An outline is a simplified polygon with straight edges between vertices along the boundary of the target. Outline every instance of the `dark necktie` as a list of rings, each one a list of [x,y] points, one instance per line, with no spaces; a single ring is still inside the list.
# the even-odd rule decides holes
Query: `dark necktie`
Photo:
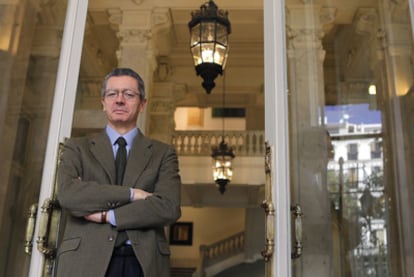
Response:
[[[127,158],[126,144],[127,144],[124,138],[123,137],[119,137],[116,141],[117,145],[118,143],[118,148],[115,160],[116,174],[116,184],[118,185],[122,185],[123,183],[123,179],[126,166]],[[126,233],[125,231],[121,231],[120,233],[119,231],[115,244],[115,246],[119,246],[125,243],[125,242],[128,238]]]
[[[118,148],[115,161],[116,171],[116,184],[118,185],[122,185],[124,173],[125,171],[127,159],[126,142],[124,138],[123,137],[119,137],[116,141],[117,145],[118,143]]]

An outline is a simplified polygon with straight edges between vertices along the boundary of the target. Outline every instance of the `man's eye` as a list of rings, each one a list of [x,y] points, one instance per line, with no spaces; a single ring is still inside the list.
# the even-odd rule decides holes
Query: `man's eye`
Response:
[[[117,93],[112,91],[111,92],[107,92],[106,96],[110,98],[112,98],[116,97]]]
[[[129,98],[133,98],[135,95],[135,93],[131,91],[125,91],[124,93],[125,97]]]

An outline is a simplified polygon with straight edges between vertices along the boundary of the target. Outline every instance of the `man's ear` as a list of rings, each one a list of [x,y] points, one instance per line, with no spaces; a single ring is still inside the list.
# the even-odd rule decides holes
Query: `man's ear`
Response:
[[[140,104],[139,111],[139,112],[143,112],[147,103],[147,99],[142,99]]]

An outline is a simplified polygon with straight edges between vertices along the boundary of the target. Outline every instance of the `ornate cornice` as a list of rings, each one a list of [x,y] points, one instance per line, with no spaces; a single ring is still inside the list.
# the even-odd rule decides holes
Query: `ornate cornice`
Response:
[[[321,9],[320,14],[320,22],[323,26],[325,24],[330,24],[334,22],[335,18],[336,18],[337,8],[333,8],[325,7]]]
[[[376,9],[372,8],[359,8],[356,13],[353,22],[354,27],[355,25],[355,31],[356,33],[361,35],[374,34],[377,24],[377,13]]]
[[[108,9],[107,12],[108,16],[108,20],[110,23],[111,28],[116,31],[120,30],[119,29],[119,27],[122,23],[122,13],[121,9],[117,8],[112,8],[114,9]]]
[[[290,27],[287,31],[289,48],[322,48],[322,39],[324,35],[324,34],[323,30],[319,29],[305,29],[307,28],[299,29],[290,29]]]
[[[124,44],[142,44],[146,43],[151,39],[152,35],[152,34],[151,30],[139,29],[123,29],[125,30],[121,30],[117,33],[117,37],[121,39],[121,43]]]
[[[156,8],[153,10],[152,17],[152,27],[155,28],[170,28],[172,25],[172,17],[168,8]]]
[[[328,29],[333,26],[337,11],[336,8],[323,7],[319,9],[317,8],[309,9],[306,7],[302,7],[298,8],[288,8],[287,33],[289,49],[300,48],[318,48],[322,49],[322,39]],[[307,20],[303,19],[307,17]]]

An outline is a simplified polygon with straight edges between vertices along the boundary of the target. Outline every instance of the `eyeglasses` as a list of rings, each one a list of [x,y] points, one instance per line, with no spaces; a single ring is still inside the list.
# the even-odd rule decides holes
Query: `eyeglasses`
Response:
[[[115,89],[107,89],[109,90],[105,90],[104,97],[110,100],[112,100],[116,99],[119,95],[120,94],[127,100],[132,100],[136,98],[136,97],[140,95],[138,92],[132,89],[121,89],[123,90]]]

